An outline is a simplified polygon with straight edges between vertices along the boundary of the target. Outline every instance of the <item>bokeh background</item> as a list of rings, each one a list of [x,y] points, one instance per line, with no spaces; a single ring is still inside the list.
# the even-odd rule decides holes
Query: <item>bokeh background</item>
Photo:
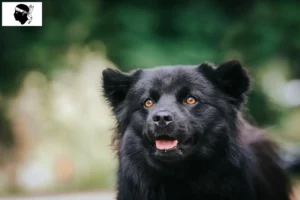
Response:
[[[230,59],[240,59],[246,66],[253,78],[253,91],[249,97],[247,114],[251,122],[267,129],[272,137],[285,147],[299,152],[300,134],[300,1],[281,1],[277,0],[271,1],[189,0],[181,1],[143,0],[51,0],[43,1],[43,27],[1,27],[0,36],[0,195],[23,195],[86,191],[113,191],[115,182],[116,159],[110,145],[110,141],[114,120],[108,107],[101,95],[101,71],[107,67],[119,68],[124,71],[139,68],[145,68],[161,65],[184,64],[198,64],[208,60],[217,64]]]

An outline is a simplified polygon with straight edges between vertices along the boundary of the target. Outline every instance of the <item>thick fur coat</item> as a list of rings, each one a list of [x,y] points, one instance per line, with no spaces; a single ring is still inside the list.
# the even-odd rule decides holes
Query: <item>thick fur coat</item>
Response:
[[[125,73],[112,69],[103,70],[103,84],[104,94],[111,106],[117,121],[116,136],[115,136],[117,152],[119,161],[117,179],[117,200],[264,200],[289,200],[291,191],[291,184],[286,172],[282,169],[276,146],[261,130],[249,124],[243,117],[243,111],[247,93],[250,87],[250,77],[239,61],[234,60],[216,66],[207,62],[197,66],[166,66],[149,69],[137,70],[130,73]]]

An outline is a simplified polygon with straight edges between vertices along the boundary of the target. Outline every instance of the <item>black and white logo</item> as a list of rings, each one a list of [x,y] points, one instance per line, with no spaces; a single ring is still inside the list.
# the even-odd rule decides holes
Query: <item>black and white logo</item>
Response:
[[[28,23],[29,24],[30,24],[32,20],[32,16],[31,14],[34,8],[33,4],[28,6],[24,4],[18,4],[15,9],[15,13],[14,14],[15,20],[19,21],[22,25],[26,23],[27,21]]]
[[[2,2],[2,26],[42,26],[42,2]]]

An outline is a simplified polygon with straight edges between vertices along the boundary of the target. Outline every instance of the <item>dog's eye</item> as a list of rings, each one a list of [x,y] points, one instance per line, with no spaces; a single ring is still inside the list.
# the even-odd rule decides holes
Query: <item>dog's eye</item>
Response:
[[[154,105],[154,101],[150,99],[146,99],[148,100],[145,100],[144,105],[146,108],[149,108],[153,106]]]
[[[189,98],[186,98],[185,102],[188,104],[192,105],[196,103],[197,103],[197,99],[191,96],[187,97]]]

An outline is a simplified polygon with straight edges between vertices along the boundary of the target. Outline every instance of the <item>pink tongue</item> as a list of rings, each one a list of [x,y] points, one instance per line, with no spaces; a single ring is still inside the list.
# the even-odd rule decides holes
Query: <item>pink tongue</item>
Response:
[[[178,141],[176,140],[156,140],[156,148],[162,150],[166,150],[171,149],[177,146]]]

